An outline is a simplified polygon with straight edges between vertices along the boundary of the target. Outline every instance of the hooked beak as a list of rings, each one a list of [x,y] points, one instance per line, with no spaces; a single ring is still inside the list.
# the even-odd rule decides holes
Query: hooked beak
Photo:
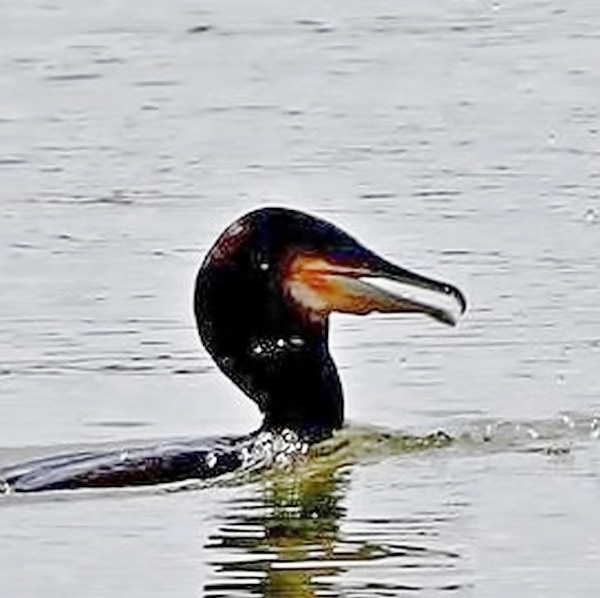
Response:
[[[451,310],[388,291],[364,280],[378,278],[445,295],[457,303],[460,316],[464,313],[467,306],[465,297],[459,289],[452,285],[425,277],[390,263],[374,254],[369,252],[358,261],[352,260],[338,260],[311,255],[298,255],[292,260],[286,279],[287,289],[292,298],[304,308],[318,315],[325,316],[334,311],[362,315],[373,312],[390,313],[423,313],[444,324],[455,325],[457,317]]]

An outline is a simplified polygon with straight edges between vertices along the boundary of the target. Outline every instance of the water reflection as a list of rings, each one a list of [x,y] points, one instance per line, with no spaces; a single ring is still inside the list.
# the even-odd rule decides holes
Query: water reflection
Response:
[[[213,571],[212,580],[203,587],[206,598],[258,596],[269,597],[364,596],[396,595],[400,591],[458,590],[462,585],[455,581],[460,555],[454,552],[431,548],[439,543],[439,528],[445,525],[445,517],[431,512],[390,518],[376,512],[368,519],[347,520],[346,503],[350,486],[351,470],[345,466],[281,474],[259,483],[256,493],[250,498],[233,501],[217,532],[210,537],[206,546]]]
[[[317,596],[329,587],[342,570],[344,564],[338,561],[337,548],[340,543],[340,522],[345,514],[343,498],[349,482],[349,470],[340,469],[308,472],[298,472],[288,475],[280,474],[262,482],[259,490],[253,498],[234,502],[218,532],[210,537],[207,548],[215,552],[212,563],[217,579],[205,586],[205,596],[214,598],[222,596]]]

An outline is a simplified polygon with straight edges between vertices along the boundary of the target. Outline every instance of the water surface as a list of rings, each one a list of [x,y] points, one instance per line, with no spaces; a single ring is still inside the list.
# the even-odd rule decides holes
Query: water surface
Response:
[[[0,1],[0,288],[0,464],[81,446],[247,432],[259,424],[255,408],[216,371],[196,339],[191,310],[192,281],[203,254],[223,227],[241,213],[259,205],[276,204],[303,209],[332,220],[393,261],[454,283],[466,292],[471,306],[465,320],[453,331],[420,318],[336,317],[331,337],[353,424],[424,436],[441,429],[459,439],[452,446],[415,452],[396,450],[332,464],[326,469],[175,492],[167,489],[13,497],[0,501],[0,577],[5,594],[15,596],[360,596],[596,596],[600,582],[599,512],[600,313],[598,309],[600,227],[598,31],[600,8],[581,0],[560,7],[550,2],[448,2],[436,7],[417,2],[280,3],[276,1],[103,3]]]

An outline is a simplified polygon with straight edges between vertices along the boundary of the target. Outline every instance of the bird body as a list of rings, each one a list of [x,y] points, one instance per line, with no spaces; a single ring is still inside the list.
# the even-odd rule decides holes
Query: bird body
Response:
[[[239,218],[222,233],[204,259],[197,276],[194,295],[194,310],[200,339],[220,370],[257,404],[264,417],[260,430],[243,438],[212,441],[195,441],[97,453],[87,452],[42,459],[0,471],[0,482],[6,491],[29,491],[153,484],[218,476],[243,466],[244,458],[262,431],[277,434],[289,432],[302,442],[313,443],[328,437],[343,425],[344,417],[344,398],[338,372],[329,350],[329,315],[335,311],[362,315],[373,312],[396,313],[423,313],[446,324],[455,324],[455,317],[447,310],[392,293],[372,284],[370,278],[384,278],[445,295],[455,299],[461,314],[467,309],[464,297],[457,287],[416,274],[383,259],[333,224],[298,211],[274,207],[256,210]]]

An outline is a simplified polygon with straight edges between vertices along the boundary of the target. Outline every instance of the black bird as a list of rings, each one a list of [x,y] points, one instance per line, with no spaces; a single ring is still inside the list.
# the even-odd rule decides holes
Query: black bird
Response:
[[[152,484],[213,477],[239,468],[264,431],[276,434],[290,433],[304,442],[313,443],[331,436],[344,422],[344,402],[340,380],[328,346],[329,315],[334,311],[361,315],[373,312],[400,313],[423,313],[445,324],[455,325],[455,318],[450,311],[383,290],[367,281],[372,278],[386,279],[444,294],[457,302],[460,314],[466,310],[466,299],[456,287],[413,273],[381,258],[334,225],[299,211],[274,207],[259,209],[242,216],[224,231],[207,254],[197,276],[194,298],[195,315],[201,341],[221,370],[247,395],[256,402],[264,417],[261,429],[245,437],[197,440],[106,452],[84,452],[41,459],[0,471],[0,491],[19,492],[88,487],[109,487]]]

